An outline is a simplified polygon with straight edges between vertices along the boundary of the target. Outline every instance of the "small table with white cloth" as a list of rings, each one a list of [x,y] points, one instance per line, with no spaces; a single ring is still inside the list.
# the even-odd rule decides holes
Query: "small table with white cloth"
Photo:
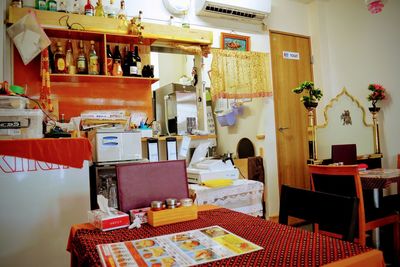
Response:
[[[223,187],[213,188],[208,187],[197,184],[189,184],[189,190],[190,196],[194,199],[194,203],[198,205],[209,204],[215,205],[254,216],[263,216],[263,206],[264,184],[260,182],[251,180],[241,179],[233,180],[233,185]]]

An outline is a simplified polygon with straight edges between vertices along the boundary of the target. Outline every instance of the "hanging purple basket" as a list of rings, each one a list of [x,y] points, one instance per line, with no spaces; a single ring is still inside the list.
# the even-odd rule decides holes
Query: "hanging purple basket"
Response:
[[[223,115],[219,115],[218,114],[217,119],[221,126],[231,126],[235,124],[236,120],[236,115],[234,111],[232,111]]]

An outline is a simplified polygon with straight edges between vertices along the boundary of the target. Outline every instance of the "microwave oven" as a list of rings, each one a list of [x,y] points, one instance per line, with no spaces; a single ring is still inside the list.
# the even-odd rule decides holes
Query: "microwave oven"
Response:
[[[108,129],[103,130],[101,129],[98,129],[91,132],[93,132],[89,138],[91,140],[93,149],[93,162],[116,162],[121,161],[142,160],[142,152],[141,133],[132,131],[115,131]]]

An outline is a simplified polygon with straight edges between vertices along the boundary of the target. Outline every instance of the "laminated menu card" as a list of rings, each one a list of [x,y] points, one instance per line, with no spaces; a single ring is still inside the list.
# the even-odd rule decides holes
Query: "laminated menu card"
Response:
[[[219,226],[210,226],[210,227],[189,231],[137,240],[107,244],[96,245],[103,266],[186,266],[190,266],[209,262],[253,252],[263,248],[230,232]]]

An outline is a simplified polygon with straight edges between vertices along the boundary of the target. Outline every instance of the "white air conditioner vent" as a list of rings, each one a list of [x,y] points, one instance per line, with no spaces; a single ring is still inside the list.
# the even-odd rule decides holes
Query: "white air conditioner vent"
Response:
[[[265,0],[262,1],[258,0],[254,0],[240,1],[216,0],[196,0],[196,4],[197,14],[201,16],[205,16],[222,18],[237,19],[244,21],[252,23],[259,23],[263,21],[270,12],[271,6],[271,0]]]

